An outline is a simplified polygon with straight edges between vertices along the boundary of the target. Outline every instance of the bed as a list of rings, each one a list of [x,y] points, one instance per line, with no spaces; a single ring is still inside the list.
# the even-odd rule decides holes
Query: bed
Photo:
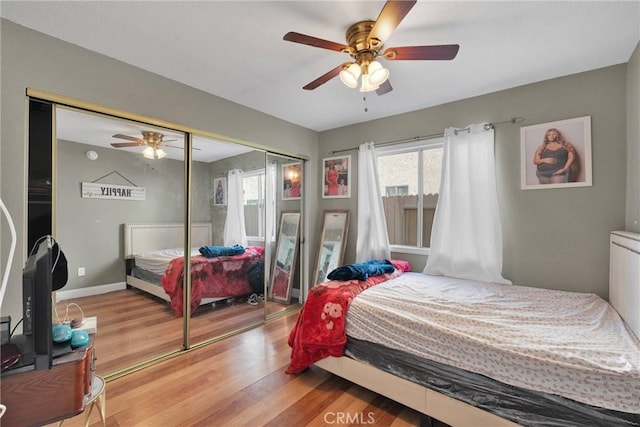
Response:
[[[184,245],[183,232],[183,224],[175,223],[126,223],[124,227],[124,256],[127,261],[127,285],[138,289],[169,302],[176,316],[183,316],[183,294],[184,252],[180,247]],[[264,263],[264,248],[257,246],[247,246],[241,254],[208,258],[201,255],[198,248],[212,244],[211,223],[196,223],[192,225],[191,272],[191,303],[190,310],[192,315],[200,305],[250,294],[256,292],[256,284],[251,281],[249,272]]]
[[[341,290],[349,301],[347,314],[344,318],[344,336],[335,332],[341,328],[341,308],[325,299],[320,302],[329,310],[315,313],[307,304],[320,294],[324,298],[329,292],[311,291],[289,340],[292,350],[292,361],[288,371],[298,372],[311,363],[453,426],[640,426],[640,318],[640,235],[626,232],[611,233],[610,304],[595,295],[504,285],[488,284],[414,273],[397,274],[377,284],[358,284],[357,297]],[[303,331],[310,317],[322,317],[308,336]],[[330,282],[324,287],[349,288],[355,284],[342,285]],[[314,342],[313,335],[322,338]]]

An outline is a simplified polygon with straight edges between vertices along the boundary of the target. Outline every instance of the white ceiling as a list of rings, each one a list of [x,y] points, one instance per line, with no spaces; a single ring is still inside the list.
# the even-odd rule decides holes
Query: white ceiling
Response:
[[[346,87],[336,78],[312,91],[304,91],[301,87],[350,58],[345,54],[284,41],[285,32],[294,31],[345,44],[344,32],[352,23],[368,19],[375,20],[385,1],[163,1],[149,2],[127,1],[3,1],[0,7],[1,16],[25,26],[310,129],[320,131],[402,113],[547,79],[627,62],[640,38],[640,1],[508,1],[489,2],[469,1],[419,1],[386,42],[385,47],[459,43],[460,51],[454,61],[386,61],[394,91],[384,95],[368,94],[365,102],[361,93]]]

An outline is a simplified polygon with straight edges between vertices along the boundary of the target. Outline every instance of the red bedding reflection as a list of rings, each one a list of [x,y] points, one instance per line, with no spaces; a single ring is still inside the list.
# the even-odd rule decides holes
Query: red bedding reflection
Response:
[[[255,263],[264,261],[264,248],[257,246],[247,246],[243,254],[232,256],[209,258],[199,255],[191,258],[191,315],[198,308],[203,298],[218,298],[240,296],[252,293],[253,289],[249,281],[248,271]],[[162,277],[161,282],[166,293],[170,296],[172,308],[177,317],[181,317],[183,313],[183,289],[184,257],[172,259]]]

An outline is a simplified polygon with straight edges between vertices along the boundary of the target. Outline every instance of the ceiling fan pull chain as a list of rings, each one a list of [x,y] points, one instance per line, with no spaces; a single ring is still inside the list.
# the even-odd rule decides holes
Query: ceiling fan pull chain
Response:
[[[363,96],[364,108],[364,112],[368,112],[367,97],[365,96],[367,95]]]

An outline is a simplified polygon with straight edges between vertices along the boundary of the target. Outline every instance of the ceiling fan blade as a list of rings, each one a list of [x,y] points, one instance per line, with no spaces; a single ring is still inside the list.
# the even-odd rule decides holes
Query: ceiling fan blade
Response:
[[[112,136],[115,138],[123,139],[127,140],[139,142],[143,142],[143,140],[139,138],[137,138],[127,135],[120,134],[116,134]]]
[[[130,147],[136,147],[142,145],[141,143],[137,142],[131,142],[129,143],[111,143],[112,146],[117,148]]]
[[[304,86],[303,89],[308,90],[312,90],[316,88],[330,80],[338,75],[343,68],[351,63],[349,61],[338,66],[311,82]]]
[[[284,40],[307,45],[339,52],[350,49],[347,45],[321,39],[311,36],[295,32],[288,32],[283,38]]]
[[[393,88],[390,83],[388,78],[376,90],[376,94],[380,96],[385,94],[393,90]]]
[[[380,42],[374,44],[383,44],[389,37],[411,9],[417,2],[416,0],[409,1],[399,0],[388,0],[385,4],[367,38],[369,43],[373,40],[377,40]]]
[[[455,58],[459,49],[459,45],[455,44],[448,45],[417,46],[399,47],[392,47],[385,50],[382,56],[389,60],[451,60]]]

